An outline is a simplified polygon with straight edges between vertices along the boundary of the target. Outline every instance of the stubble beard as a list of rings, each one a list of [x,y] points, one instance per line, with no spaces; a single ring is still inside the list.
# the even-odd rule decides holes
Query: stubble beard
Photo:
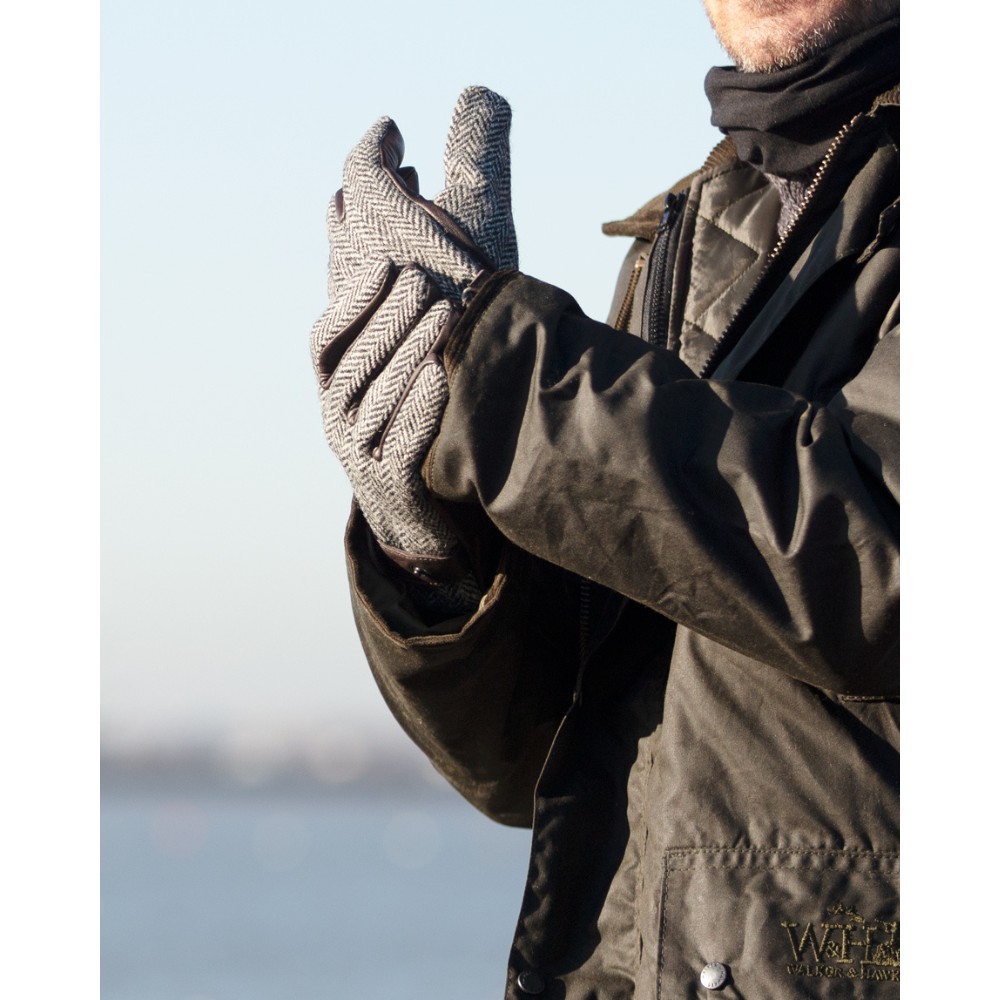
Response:
[[[738,69],[747,72],[767,72],[787,67],[818,53],[840,39],[862,31],[899,12],[899,0],[703,0],[717,37]]]

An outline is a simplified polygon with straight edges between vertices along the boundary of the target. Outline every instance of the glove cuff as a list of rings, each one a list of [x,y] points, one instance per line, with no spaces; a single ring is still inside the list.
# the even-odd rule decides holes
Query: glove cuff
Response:
[[[470,571],[472,565],[460,547],[449,554],[441,556],[429,555],[416,555],[379,541],[373,534],[372,536],[385,556],[410,577],[430,586],[456,582],[463,579]]]

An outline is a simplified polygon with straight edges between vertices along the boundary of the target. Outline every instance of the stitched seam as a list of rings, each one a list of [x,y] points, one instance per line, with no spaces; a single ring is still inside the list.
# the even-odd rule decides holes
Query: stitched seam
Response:
[[[639,899],[644,896],[646,886],[645,877],[646,863],[649,841],[649,825],[644,808],[643,813],[643,840],[639,850],[639,855],[636,879],[637,883],[633,901],[634,920],[639,947],[640,959],[643,952],[642,922],[639,912]],[[649,790],[656,753],[653,748],[656,744],[650,741],[647,756],[647,766],[643,789],[642,803],[649,803]],[[660,691],[660,702],[665,695],[665,681]],[[659,993],[659,979],[656,989]],[[662,952],[662,941],[660,947]]]
[[[421,468],[421,472],[431,494],[435,492],[434,475],[433,471],[438,443],[441,436],[439,427],[439,431],[432,442]]]
[[[758,261],[752,261],[742,271],[738,273],[728,285],[700,312],[692,319],[706,335],[710,337],[714,342],[718,342],[719,338],[707,333],[700,322],[714,306],[718,305],[726,295],[733,291],[735,286]]]
[[[704,183],[709,183],[710,181],[718,179],[732,173],[745,169],[754,169],[741,161],[737,160],[718,172],[712,174],[706,178]]]
[[[874,703],[900,704],[900,696],[896,695],[888,695],[884,696],[878,695],[867,696],[835,695],[836,700],[843,702]]]
[[[714,343],[719,339],[712,336],[705,331],[697,321],[704,317],[711,308],[719,303],[734,287],[760,259],[760,252],[755,248],[733,236],[706,216],[698,212],[698,217],[702,219],[706,224],[711,225],[728,237],[757,255],[754,260],[749,261],[746,266],[733,277],[732,281],[725,286],[699,313],[694,316],[693,320],[706,335],[711,337]]]
[[[690,319],[685,316],[683,321],[686,325],[695,329],[695,331],[713,340],[716,340],[704,327],[694,319]]]
[[[425,649],[433,652],[438,647],[446,646],[453,643],[465,642],[470,631],[496,605],[496,598],[491,602],[482,602],[458,633],[423,636],[405,637],[393,630],[374,607],[357,583],[361,568],[349,549],[347,559],[349,565],[352,588],[357,599],[368,613],[381,634],[388,639],[398,648],[406,650],[416,650]],[[484,596],[488,597],[501,578],[505,575],[506,565],[504,557],[497,572],[497,579]]]
[[[734,241],[747,248],[759,257],[759,256],[765,252],[741,239],[736,235],[725,228],[714,219],[698,211],[697,216]]]
[[[735,847],[723,845],[707,845],[703,847],[673,848],[666,850],[665,855],[684,855],[708,853],[728,852],[753,855],[761,854],[770,855],[822,855],[835,854],[843,856],[881,858],[898,858],[900,853],[891,851],[876,852],[870,851],[832,848],[814,848],[810,849]]]
[[[666,952],[665,943],[667,935],[664,925],[668,892],[668,885],[670,869],[665,862],[662,884],[658,925],[659,948],[657,981],[656,988],[656,1000],[662,1000],[662,988],[665,971]]]
[[[755,197],[761,195],[762,191],[767,191],[767,185],[762,185],[747,192],[731,201],[723,208],[719,211],[719,217],[728,209],[738,204],[743,200],[750,197]]]
[[[716,871],[721,872],[739,871],[743,870],[757,872],[764,870],[760,865],[750,863],[742,864],[704,866],[674,867],[668,866],[666,870],[672,872]],[[860,871],[852,870],[848,872],[835,869],[828,869],[832,874],[849,874],[854,877],[872,881],[896,883],[899,878],[899,873],[895,871],[882,872],[878,871]],[[809,874],[824,874],[823,870],[802,869],[785,865],[775,865],[765,870],[780,871],[805,872]]]
[[[747,192],[729,203],[719,211],[717,216],[714,218],[699,212],[700,217],[716,226],[719,230],[725,233],[735,240],[748,247],[758,254],[763,254],[767,252],[768,248],[760,248],[750,245],[722,226],[718,220],[724,212],[748,198],[753,197],[759,197],[766,188],[760,187]],[[701,200],[699,200],[699,208],[701,204]]]
[[[850,874],[870,879],[899,879],[899,854],[895,852],[873,852],[809,849],[795,850],[742,849],[719,847],[701,849],[697,848],[668,851],[664,855],[665,867],[669,870],[681,871],[712,870],[722,871],[745,869],[758,871],[767,870],[818,871],[782,862],[784,858],[822,859],[871,862],[872,868],[866,869],[850,868]],[[719,853],[733,853],[740,856],[731,862],[718,862]],[[696,858],[707,855],[704,864],[698,864]],[[831,870],[838,870],[835,865]]]

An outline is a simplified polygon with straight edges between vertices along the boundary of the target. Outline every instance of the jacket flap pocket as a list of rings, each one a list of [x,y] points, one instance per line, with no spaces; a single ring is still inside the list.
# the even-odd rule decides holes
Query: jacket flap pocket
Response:
[[[780,998],[872,998],[895,1000],[900,996],[898,854],[890,852],[698,848],[671,850],[665,855],[661,908],[658,1000],[692,1000],[714,996],[736,1000],[776,1000]],[[708,990],[700,981],[704,970],[707,982],[722,977],[724,968],[725,985]]]

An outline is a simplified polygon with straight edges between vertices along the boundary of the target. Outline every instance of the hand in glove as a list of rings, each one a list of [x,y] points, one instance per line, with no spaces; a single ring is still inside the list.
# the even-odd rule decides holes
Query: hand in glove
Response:
[[[324,429],[331,447],[345,468],[373,534],[391,557],[407,566],[406,555],[416,557],[411,568],[431,578],[455,575],[448,563],[458,544],[420,478],[420,465],[434,437],[447,396],[447,383],[439,355],[457,313],[423,272],[412,266],[399,272],[389,261],[382,261],[361,269],[357,280],[347,284],[313,330],[313,341],[323,409]]]
[[[328,216],[330,244],[329,293],[332,300],[339,286],[350,280],[363,262],[385,258],[402,267],[412,262],[427,271],[449,299],[455,301],[481,270],[517,268],[517,246],[510,204],[509,107],[502,97],[480,86],[464,89],[455,107],[446,143],[444,163],[445,188],[432,202],[420,197],[415,169],[401,166],[404,148],[401,134],[392,119],[383,116],[368,130],[346,160],[342,189],[332,199]]]
[[[346,160],[343,189],[332,200],[328,221],[331,247],[329,279],[330,307],[313,329],[313,357],[320,383],[326,435],[354,487],[356,499],[384,552],[422,579],[454,582],[463,575],[460,544],[423,484],[419,469],[439,426],[447,400],[447,384],[440,355],[457,315],[461,295],[480,272],[517,266],[517,251],[510,208],[509,133],[510,109],[502,98],[483,88],[468,88],[458,99],[446,145],[444,190],[432,203],[419,196],[414,170],[401,167],[403,141],[393,121],[384,117],[368,131]]]

